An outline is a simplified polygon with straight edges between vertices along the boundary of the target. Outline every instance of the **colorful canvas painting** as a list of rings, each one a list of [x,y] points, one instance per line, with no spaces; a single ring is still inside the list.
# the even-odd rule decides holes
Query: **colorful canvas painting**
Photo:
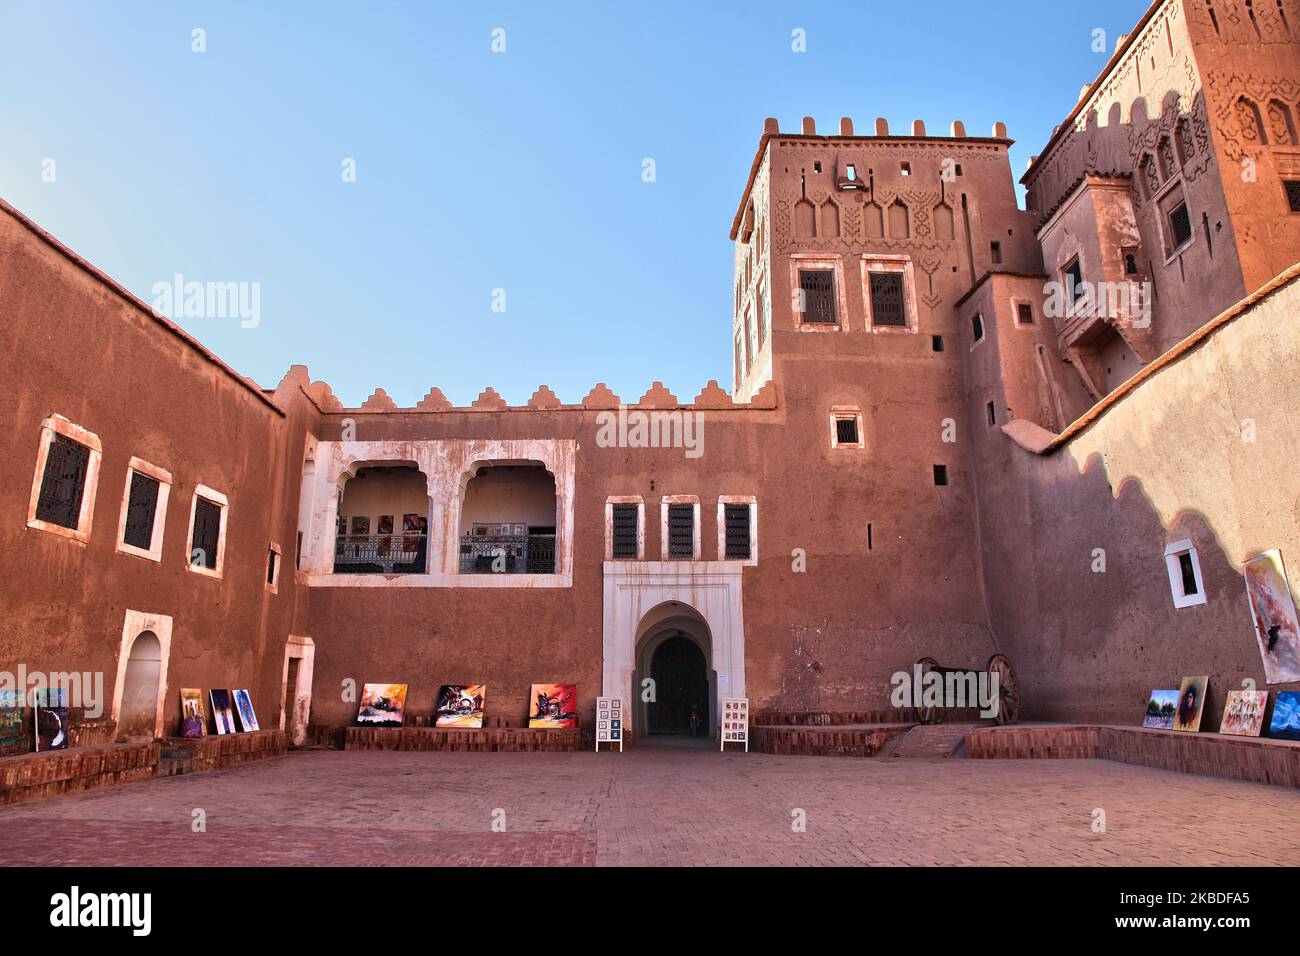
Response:
[[[24,725],[23,692],[16,690],[0,690],[0,755],[7,755],[30,752],[31,747]]]
[[[1175,710],[1174,721],[1171,729],[1178,731],[1195,732],[1199,730],[1203,714],[1208,683],[1208,676],[1195,676],[1193,677],[1184,677],[1179,692],[1179,699]]]
[[[1300,692],[1292,691],[1277,692],[1268,736],[1276,738],[1300,741]]]
[[[69,746],[68,725],[67,688],[43,688],[35,691],[35,706],[34,723],[36,730],[35,750],[40,751],[65,749]]]
[[[484,722],[486,685],[442,685],[439,693],[435,723],[437,727],[460,728],[481,728]]]
[[[532,684],[530,698],[532,702],[529,713],[529,728],[538,729],[568,729],[577,727],[576,704],[576,684]]]
[[[1281,554],[1278,550],[1268,550],[1247,561],[1242,569],[1267,682],[1273,684],[1300,680],[1300,625]]]
[[[201,688],[181,688],[180,695],[182,718],[181,725],[182,737],[191,738],[196,738],[204,736],[206,731],[206,719]]]
[[[1179,696],[1179,690],[1152,690],[1147,704],[1142,726],[1147,728],[1172,729]]]
[[[1219,733],[1240,736],[1258,737],[1261,733],[1268,696],[1268,691],[1241,691],[1228,692]]]
[[[233,691],[235,708],[241,728],[244,732],[256,731],[260,730],[254,711],[249,693],[246,689],[238,689]]]
[[[213,689],[209,693],[216,732],[220,735],[237,733],[229,691],[224,689]]]
[[[364,684],[356,722],[368,726],[382,726],[401,727],[403,720],[403,714],[408,688],[407,684]]]

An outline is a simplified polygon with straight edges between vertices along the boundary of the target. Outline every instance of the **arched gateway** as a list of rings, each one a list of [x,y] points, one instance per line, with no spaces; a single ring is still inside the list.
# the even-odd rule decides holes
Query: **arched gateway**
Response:
[[[624,735],[632,739],[648,734],[689,734],[691,708],[699,708],[700,735],[716,735],[722,697],[745,697],[744,646],[741,567],[734,562],[609,562],[604,567],[603,695],[627,700]],[[655,702],[645,699],[645,680],[655,680]]]

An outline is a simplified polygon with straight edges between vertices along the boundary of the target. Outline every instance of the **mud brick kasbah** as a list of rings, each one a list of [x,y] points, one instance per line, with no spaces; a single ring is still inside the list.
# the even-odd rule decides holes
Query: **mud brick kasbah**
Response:
[[[765,121],[730,227],[735,253],[731,383],[675,395],[656,381],[641,395],[617,395],[597,380],[586,395],[558,396],[541,384],[525,406],[509,406],[492,386],[461,408],[433,387],[415,407],[399,408],[382,388],[351,409],[299,364],[269,389],[242,375],[8,204],[0,206],[0,417],[12,439],[0,465],[0,669],[104,673],[106,714],[77,715],[74,744],[180,735],[179,688],[249,688],[264,730],[284,730],[290,745],[342,737],[357,715],[345,682],[407,682],[407,720],[429,725],[440,683],[485,683],[489,728],[525,728],[531,683],[576,683],[580,726],[591,728],[598,694],[628,699],[627,736],[681,729],[694,713],[716,735],[722,697],[748,697],[755,712],[885,712],[893,674],[924,656],[975,669],[1004,652],[1018,669],[1022,720],[1133,725],[1150,690],[1192,673],[1211,677],[1203,731],[1216,729],[1225,690],[1265,680],[1240,568],[1266,548],[1300,559],[1295,449],[1300,446],[1300,43],[1300,2],[1155,2],[1022,173],[1027,209],[1018,207],[1004,124],[979,132],[843,118],[832,129]],[[1176,607],[1165,562],[1170,545],[1195,550],[1205,601]],[[633,689],[654,673],[671,674],[682,695],[650,714]],[[1057,288],[1150,289],[1149,294],[1085,307]],[[51,460],[66,468],[72,494],[42,486]],[[849,731],[835,746],[866,751],[884,743]]]

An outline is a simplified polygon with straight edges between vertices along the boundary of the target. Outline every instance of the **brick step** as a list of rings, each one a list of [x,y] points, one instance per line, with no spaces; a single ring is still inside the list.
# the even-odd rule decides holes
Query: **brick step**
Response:
[[[174,776],[193,772],[194,764],[192,755],[186,751],[164,753],[155,769],[156,777]]]
[[[915,726],[895,741],[888,754],[892,757],[911,758],[945,758],[966,756],[965,737],[978,724],[966,723],[946,724]]]

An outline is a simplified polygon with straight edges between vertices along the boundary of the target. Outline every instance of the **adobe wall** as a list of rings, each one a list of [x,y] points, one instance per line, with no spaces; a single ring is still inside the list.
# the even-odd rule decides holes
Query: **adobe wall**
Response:
[[[282,658],[296,599],[292,570],[298,462],[290,462],[306,424],[286,418],[262,393],[57,244],[7,206],[0,204],[0,300],[5,301],[5,320],[0,326],[0,420],[11,437],[0,471],[0,670],[103,672],[106,711],[112,700],[127,609],[173,617],[165,706],[165,732],[178,733],[180,687],[249,688],[261,724],[272,727],[278,715]],[[99,436],[103,451],[89,540],[85,543],[26,527],[42,421],[56,413]],[[171,472],[174,481],[168,502],[161,563],[116,551],[116,542],[130,458],[134,455]],[[194,491],[200,482],[227,495],[230,505],[224,576],[219,580],[188,571],[188,531]],[[263,587],[269,542],[280,544],[285,562],[277,595]]]
[[[508,587],[424,586],[333,587],[313,576],[309,632],[316,645],[313,723],[340,727],[355,720],[355,703],[341,699],[342,681],[410,683],[408,706],[412,714],[429,714],[440,683],[488,683],[488,716],[523,721],[531,682],[577,681],[583,718],[589,721],[602,680],[603,576],[606,498],[640,494],[646,506],[646,562],[660,561],[660,499],[667,494],[699,496],[701,560],[717,561],[717,497],[753,495],[757,498],[758,564],[742,568],[746,691],[758,707],[851,709],[885,705],[890,675],[922,655],[936,654],[955,663],[982,663],[989,654],[971,548],[961,546],[961,523],[972,533],[969,493],[961,482],[932,496],[928,458],[893,464],[886,453],[846,460],[832,455],[822,394],[802,388],[768,407],[700,408],[704,416],[704,455],[692,460],[680,449],[604,448],[597,442],[600,408],[570,406],[547,409],[339,412],[329,413],[321,434],[322,443],[338,440],[346,417],[365,441],[444,441],[490,437],[503,443],[550,440],[577,443],[572,587]],[[792,551],[805,551],[806,571],[793,571]],[[866,522],[876,521],[874,549],[867,551]],[[893,485],[906,484],[907,508]]]
[[[1134,723],[1151,689],[1177,687],[1182,675],[1211,675],[1205,729],[1216,729],[1226,693],[1248,676],[1266,688],[1240,568],[1243,561],[1264,549],[1279,548],[1290,563],[1293,589],[1300,552],[1300,483],[1293,461],[1300,434],[1294,411],[1300,406],[1300,334],[1293,320],[1300,303],[1300,273],[1293,270],[1288,283],[1167,365],[1141,379],[1063,447],[1043,456],[1020,447],[1001,430],[976,432],[975,451],[979,469],[980,527],[991,626],[998,644],[1019,668],[1026,719]],[[1165,545],[1190,537],[1197,549],[1208,603],[1175,610],[1165,566]],[[1105,571],[1092,570],[1102,550]]]

